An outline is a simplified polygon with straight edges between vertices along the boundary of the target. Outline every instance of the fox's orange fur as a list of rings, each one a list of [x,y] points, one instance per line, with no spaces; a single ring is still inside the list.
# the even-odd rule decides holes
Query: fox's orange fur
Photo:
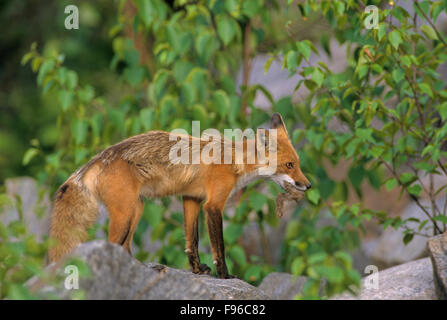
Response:
[[[208,273],[211,268],[200,263],[198,252],[198,215],[201,203],[205,212],[214,261],[218,275],[222,278],[230,277],[225,263],[222,227],[222,214],[226,201],[235,190],[242,187],[251,180],[258,178],[256,170],[263,166],[257,162],[253,164],[190,164],[172,163],[169,159],[169,152],[176,141],[169,141],[169,132],[152,131],[127,139],[104,150],[71,176],[56,192],[50,230],[50,237],[55,239],[56,243],[49,251],[49,261],[55,261],[71,251],[80,243],[87,239],[87,229],[95,223],[100,202],[104,204],[110,216],[109,241],[120,244],[131,254],[132,239],[143,210],[143,197],[161,197],[180,194],[183,198],[185,220],[186,250],[192,271],[196,273]],[[274,114],[271,127],[278,130],[277,143],[277,171],[270,177],[283,187],[285,182],[296,184],[303,192],[310,187],[310,183],[300,170],[299,158],[289,140],[285,126],[279,114]],[[201,148],[209,142],[200,140]],[[188,137],[190,142],[199,138]]]

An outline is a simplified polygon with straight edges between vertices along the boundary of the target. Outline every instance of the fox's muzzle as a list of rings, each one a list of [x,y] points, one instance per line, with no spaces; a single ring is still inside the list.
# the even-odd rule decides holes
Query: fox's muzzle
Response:
[[[295,181],[295,186],[301,191],[305,191],[311,188],[312,186],[313,185],[309,182],[305,184],[302,183],[298,181]]]

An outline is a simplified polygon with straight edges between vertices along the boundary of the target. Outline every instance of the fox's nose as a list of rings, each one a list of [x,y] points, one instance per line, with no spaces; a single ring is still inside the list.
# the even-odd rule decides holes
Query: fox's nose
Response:
[[[306,189],[310,189],[312,185],[311,184],[310,182],[306,184],[305,185],[297,181],[295,182],[296,186],[301,187],[306,187]]]

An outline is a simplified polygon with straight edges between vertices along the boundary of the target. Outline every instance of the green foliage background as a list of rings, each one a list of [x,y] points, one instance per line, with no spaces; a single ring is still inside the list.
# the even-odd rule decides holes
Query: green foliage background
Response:
[[[225,242],[230,272],[256,285],[271,271],[282,271],[309,276],[301,298],[320,298],[320,281],[324,278],[327,296],[357,287],[361,276],[353,267],[351,253],[358,245],[363,221],[373,219],[387,227],[402,228],[405,243],[418,233],[436,234],[446,230],[445,208],[424,208],[418,200],[422,191],[432,198],[446,189],[433,190],[420,179],[421,175],[444,175],[447,106],[445,84],[437,68],[447,60],[446,46],[442,33],[432,24],[447,7],[445,1],[420,1],[415,4],[415,15],[426,23],[421,26],[414,24],[415,19],[397,3],[341,0],[327,1],[208,0],[190,1],[135,0],[131,1],[79,1],[80,30],[64,30],[64,8],[68,1],[50,1],[42,9],[37,1],[4,2],[0,8],[1,21],[11,21],[11,27],[5,30],[3,57],[1,97],[3,102],[0,135],[0,179],[18,175],[31,175],[52,192],[78,167],[104,148],[125,138],[148,130],[183,128],[190,132],[191,120],[199,120],[202,128],[255,128],[266,122],[273,111],[280,112],[287,123],[292,141],[299,146],[302,169],[315,186],[296,210],[287,227],[279,264],[274,265],[263,257],[247,256],[239,241],[245,225],[255,220],[261,233],[266,225],[277,226],[274,201],[278,188],[270,183],[268,194],[260,193],[257,182],[248,187],[232,216],[225,215]],[[169,209],[172,199],[148,200],[135,237],[136,257],[143,261],[153,260],[178,268],[187,268],[187,259],[184,253],[183,214]],[[21,222],[7,226],[0,224],[0,297],[29,298],[29,294],[23,287],[22,282],[42,269],[47,243],[36,242]],[[248,49],[251,55],[270,54],[265,70],[277,58],[292,75],[299,73],[303,77],[296,89],[304,85],[310,93],[304,102],[294,103],[289,96],[275,101],[266,88],[253,82],[238,89],[235,76],[244,66],[244,52]],[[364,180],[374,187],[399,188],[413,199],[428,216],[424,221],[405,221],[365,208],[362,202],[347,206],[348,189],[353,188],[361,198],[361,184]],[[334,74],[322,61],[312,65],[310,55],[331,54],[330,42],[332,38],[347,46],[348,69]],[[325,172],[323,162],[336,163],[350,159],[350,171],[342,181],[333,181]],[[381,8],[379,29],[365,29],[365,4],[375,4]],[[162,247],[156,252],[146,252],[142,245],[147,227],[152,229],[152,239],[160,241]],[[205,225],[200,226],[203,262],[212,265]],[[268,111],[253,104],[257,93],[265,95],[272,105]],[[323,212],[329,212],[335,223],[321,228],[317,224]],[[331,130],[327,124],[334,119],[344,125],[344,131]],[[247,27],[250,31],[249,41],[244,42]],[[3,204],[12,200],[2,194]]]

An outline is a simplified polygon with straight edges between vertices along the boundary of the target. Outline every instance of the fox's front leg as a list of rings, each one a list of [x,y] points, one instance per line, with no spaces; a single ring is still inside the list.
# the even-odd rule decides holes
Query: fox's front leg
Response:
[[[183,198],[185,229],[186,249],[185,251],[187,254],[190,266],[193,273],[200,274],[208,274],[212,271],[207,265],[201,264],[198,252],[198,216],[200,209],[200,205],[201,201],[197,199],[185,196]]]
[[[214,262],[218,276],[223,279],[233,278],[234,277],[229,275],[225,260],[225,254],[223,234],[222,217],[222,211],[218,208],[212,205],[205,205],[204,209],[206,212],[206,218],[208,229],[211,246],[213,255]]]
[[[219,278],[225,279],[234,278],[234,276],[229,275],[225,260],[225,254],[223,234],[223,228],[222,215],[226,200],[234,184],[229,182],[227,185],[223,184],[213,188],[208,189],[207,196],[207,201],[204,205],[204,210],[206,214],[206,219],[214,263]]]

